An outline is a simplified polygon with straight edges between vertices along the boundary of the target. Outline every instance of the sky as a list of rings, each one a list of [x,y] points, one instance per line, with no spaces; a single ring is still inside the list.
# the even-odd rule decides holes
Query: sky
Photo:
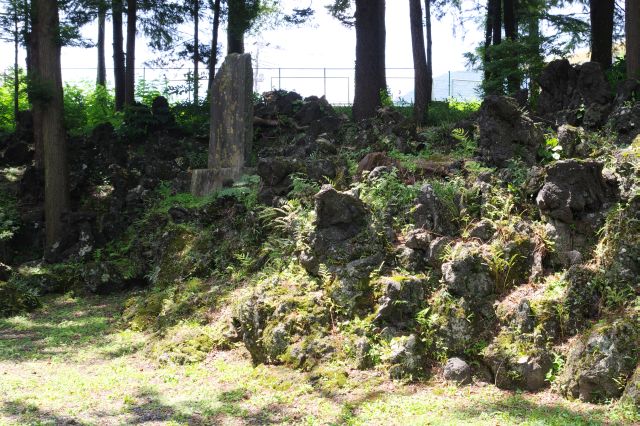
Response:
[[[323,6],[328,0],[312,2],[316,12],[312,21],[300,27],[277,28],[248,36],[245,42],[246,50],[252,54],[256,71],[255,90],[260,92],[279,87],[290,90],[295,89],[306,95],[326,95],[329,100],[335,103],[346,103],[353,95],[353,68],[355,60],[355,29],[347,28],[327,13]],[[388,82],[392,93],[398,98],[412,89],[412,60],[408,0],[388,0],[386,8],[386,58]],[[433,62],[434,76],[465,69],[464,53],[473,50],[482,39],[482,35],[474,23],[468,23],[462,29],[454,16],[450,15],[440,20],[433,19]],[[91,82],[95,80],[97,57],[96,49],[64,47],[62,51],[63,79],[67,82],[87,81]],[[149,50],[143,38],[138,38],[136,58],[137,75],[150,80],[168,78],[171,85],[179,84],[189,64],[182,64],[184,70],[152,70],[144,64],[164,54]],[[13,45],[4,43],[0,45],[0,68],[4,70],[13,64]],[[96,24],[83,27],[82,34],[90,40],[96,40],[97,28]],[[107,22],[107,66],[111,66],[111,25]],[[204,22],[201,29],[201,40],[209,40],[210,26]],[[284,8],[301,7],[300,1],[284,0]],[[178,31],[186,37],[191,37],[191,26],[183,26]],[[20,61],[24,65],[24,57],[22,53]],[[316,68],[294,70],[289,68]],[[107,70],[110,78],[113,71]],[[221,31],[221,41],[225,38]]]

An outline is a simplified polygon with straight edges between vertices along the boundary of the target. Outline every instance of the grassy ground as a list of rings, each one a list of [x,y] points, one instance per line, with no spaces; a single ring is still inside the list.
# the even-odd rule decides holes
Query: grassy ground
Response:
[[[563,401],[547,392],[535,395],[503,392],[492,386],[476,386],[460,388],[434,381],[418,385],[405,385],[387,381],[375,372],[360,372],[333,366],[318,372],[304,373],[278,367],[253,367],[242,349],[212,354],[204,363],[187,366],[162,366],[151,364],[142,351],[151,336],[124,330],[120,327],[119,318],[123,296],[79,299],[58,297],[45,300],[44,308],[31,315],[0,320],[0,425],[169,424],[230,424],[234,425],[291,424],[407,425],[412,424],[445,425],[465,424],[490,425],[582,425],[617,424],[612,413],[601,407]]]

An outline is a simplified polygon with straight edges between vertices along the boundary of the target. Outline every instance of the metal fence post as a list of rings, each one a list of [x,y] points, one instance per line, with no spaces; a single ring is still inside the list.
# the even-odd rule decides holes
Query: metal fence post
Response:
[[[281,68],[278,68],[278,90],[281,90]]]
[[[453,95],[452,94],[452,84],[451,75],[451,71],[448,71],[448,96],[450,99]]]
[[[323,87],[324,89],[323,94],[326,99],[327,89],[327,79],[326,68],[323,68]]]

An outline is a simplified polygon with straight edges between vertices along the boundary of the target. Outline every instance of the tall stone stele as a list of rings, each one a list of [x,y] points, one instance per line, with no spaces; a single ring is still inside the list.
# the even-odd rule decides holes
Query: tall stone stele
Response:
[[[210,133],[208,169],[192,170],[191,193],[196,196],[206,196],[221,188],[226,184],[239,179],[244,173],[244,169],[251,152],[253,136],[253,74],[250,54],[231,54],[226,57],[220,69],[216,75],[211,93]]]

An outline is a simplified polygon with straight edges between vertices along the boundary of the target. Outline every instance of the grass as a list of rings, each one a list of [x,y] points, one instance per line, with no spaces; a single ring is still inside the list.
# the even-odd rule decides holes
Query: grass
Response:
[[[419,424],[442,425],[460,424],[489,425],[586,425],[615,424],[606,408],[575,402],[566,402],[549,393],[524,394],[501,391],[490,385],[459,388],[435,381],[416,385],[405,385],[388,381],[376,372],[362,372],[339,366],[305,373],[278,366],[252,366],[244,349],[213,353],[202,363],[187,365],[157,365],[150,362],[143,349],[154,337],[147,334],[122,330],[120,315],[125,296],[78,298],[60,296],[44,299],[44,308],[32,314],[0,320],[0,425],[42,425],[75,424],[79,425],[146,424],[192,425],[201,424],[318,424],[339,425]],[[328,386],[332,373],[341,368],[346,374],[339,386]]]

